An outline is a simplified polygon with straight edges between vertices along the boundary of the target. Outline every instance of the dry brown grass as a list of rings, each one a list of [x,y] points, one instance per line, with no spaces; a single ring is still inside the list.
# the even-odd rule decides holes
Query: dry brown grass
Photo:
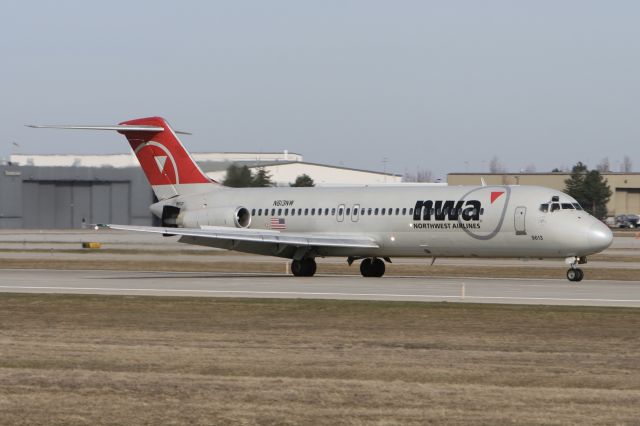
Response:
[[[251,425],[292,424],[347,425],[436,424],[636,424],[640,415],[640,309],[626,309],[338,301],[220,299],[1,294],[0,299],[0,424],[236,424]]]

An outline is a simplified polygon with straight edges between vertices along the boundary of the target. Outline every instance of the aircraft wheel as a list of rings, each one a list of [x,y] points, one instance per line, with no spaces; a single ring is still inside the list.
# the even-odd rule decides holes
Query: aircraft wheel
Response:
[[[360,271],[362,276],[365,277],[370,277],[371,275],[371,271],[372,259],[370,258],[366,258],[364,259],[363,259],[360,265]]]
[[[360,270],[363,277],[383,277],[385,270],[385,265],[383,259],[373,258],[364,258],[360,265]]]
[[[293,260],[291,264],[291,271],[294,276],[299,277],[310,277],[314,275],[317,269],[317,264],[313,258],[305,258],[300,260]]]
[[[584,277],[584,273],[581,269],[577,268],[572,268],[568,270],[567,271],[567,278],[569,281],[576,282],[580,282]]]
[[[375,277],[381,277],[384,275],[385,271],[385,264],[383,260],[378,258],[375,258],[372,263],[373,272],[372,276]]]
[[[297,277],[301,276],[305,276],[303,274],[303,262],[298,260],[293,260],[291,264],[291,271],[293,275]]]
[[[305,275],[310,277],[315,275],[317,269],[317,265],[314,259],[312,258],[308,258],[306,259],[305,259],[307,263],[307,275]]]

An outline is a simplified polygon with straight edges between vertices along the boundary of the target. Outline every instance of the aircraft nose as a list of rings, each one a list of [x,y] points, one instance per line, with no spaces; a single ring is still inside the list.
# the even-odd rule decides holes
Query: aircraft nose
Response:
[[[599,252],[609,247],[613,240],[613,235],[610,229],[603,223],[598,221],[592,224],[588,231],[587,239],[590,247],[592,249]]]

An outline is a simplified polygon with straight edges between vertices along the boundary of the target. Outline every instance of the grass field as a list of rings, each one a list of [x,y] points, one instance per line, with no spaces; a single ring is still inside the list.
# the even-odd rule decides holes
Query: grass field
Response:
[[[0,424],[230,424],[255,425],[298,424],[338,425],[454,424],[636,424],[640,423],[640,310],[632,309],[302,300],[219,299],[0,294]]]

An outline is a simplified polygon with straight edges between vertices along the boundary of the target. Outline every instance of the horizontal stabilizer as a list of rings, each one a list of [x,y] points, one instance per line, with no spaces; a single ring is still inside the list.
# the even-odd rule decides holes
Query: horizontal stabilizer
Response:
[[[26,125],[26,127],[35,128],[66,129],[91,130],[123,131],[150,132],[161,132],[165,130],[163,127],[148,125],[120,125],[98,126],[87,126],[65,125]],[[191,133],[180,131],[174,131],[178,134],[182,134],[191,135]]]

